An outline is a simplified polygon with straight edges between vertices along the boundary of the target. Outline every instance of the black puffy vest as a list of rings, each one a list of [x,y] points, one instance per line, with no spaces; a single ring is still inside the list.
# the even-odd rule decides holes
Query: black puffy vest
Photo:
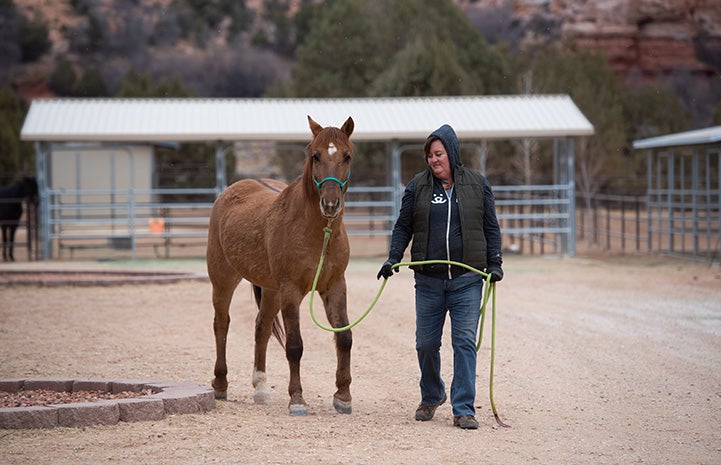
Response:
[[[484,220],[483,179],[481,174],[463,167],[456,167],[454,175],[454,187],[458,200],[459,216],[462,234],[463,263],[478,269],[483,270],[487,265],[487,246],[483,228]],[[427,170],[418,174],[414,178],[415,192],[413,226],[414,235],[411,250],[411,261],[420,261],[427,260],[427,253],[429,240],[445,241],[446,237],[429,237],[429,217],[431,197],[433,192],[433,175]],[[413,270],[424,271],[422,266],[413,266]]]

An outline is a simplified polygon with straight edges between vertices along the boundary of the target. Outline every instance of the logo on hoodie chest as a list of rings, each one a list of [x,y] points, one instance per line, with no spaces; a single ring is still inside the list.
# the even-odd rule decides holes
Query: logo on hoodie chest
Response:
[[[447,196],[441,194],[435,193],[434,193],[432,198],[431,200],[431,204],[437,205],[444,204],[447,202]]]

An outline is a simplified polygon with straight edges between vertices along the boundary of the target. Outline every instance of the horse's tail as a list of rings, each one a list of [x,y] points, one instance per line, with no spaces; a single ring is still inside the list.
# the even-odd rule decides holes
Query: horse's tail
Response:
[[[275,318],[272,325],[272,333],[281,346],[285,349],[286,336],[282,322],[278,313]],[[262,296],[262,287],[253,284],[252,288],[257,307],[260,309],[260,304]],[[256,327],[259,323],[260,311],[256,320]]]

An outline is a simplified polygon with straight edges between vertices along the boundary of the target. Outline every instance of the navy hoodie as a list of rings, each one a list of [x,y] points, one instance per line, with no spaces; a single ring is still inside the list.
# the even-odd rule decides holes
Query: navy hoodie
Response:
[[[493,265],[501,266],[501,235],[496,215],[494,197],[490,186],[485,177],[476,172],[465,168],[460,160],[460,145],[454,130],[448,125],[443,125],[428,137],[429,142],[438,138],[443,144],[449,157],[455,185],[450,191],[444,190],[442,182],[433,176],[430,167],[415,176],[406,187],[402,201],[401,210],[393,230],[389,254],[389,258],[400,261],[412,237],[414,243],[412,250],[413,260],[449,260],[462,262],[475,267]],[[418,272],[444,278],[452,278],[468,272],[465,268],[445,265],[427,265],[413,268]],[[416,207],[415,203],[418,198],[425,198],[428,204]],[[466,231],[465,245],[473,250],[464,252],[464,231]],[[432,193],[421,193],[432,184]],[[463,192],[460,201],[463,206],[459,209],[459,191]],[[485,249],[485,257],[477,257]],[[464,213],[466,219],[464,225],[461,217]],[[474,238],[473,246],[468,242]],[[473,201],[481,196],[482,200]]]

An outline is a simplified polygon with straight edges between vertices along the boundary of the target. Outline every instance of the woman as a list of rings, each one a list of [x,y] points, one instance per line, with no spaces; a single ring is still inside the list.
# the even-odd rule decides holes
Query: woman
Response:
[[[501,234],[496,215],[494,197],[487,179],[478,172],[465,168],[460,159],[460,144],[453,128],[444,124],[427,138],[424,149],[428,166],[408,183],[404,193],[400,212],[393,229],[388,259],[382,266],[377,279],[393,276],[393,266],[401,261],[412,238],[411,261],[442,260],[460,262],[491,274],[491,282],[500,281],[502,277]],[[475,414],[476,345],[483,279],[479,274],[455,265],[437,264],[433,265],[414,265],[416,320],[416,348],[421,375],[420,382],[421,401],[414,415],[417,421],[431,421],[437,408],[447,400],[445,384],[441,377],[440,345],[446,313],[450,314],[453,355],[453,376],[450,393],[454,425],[464,429],[478,429]]]

